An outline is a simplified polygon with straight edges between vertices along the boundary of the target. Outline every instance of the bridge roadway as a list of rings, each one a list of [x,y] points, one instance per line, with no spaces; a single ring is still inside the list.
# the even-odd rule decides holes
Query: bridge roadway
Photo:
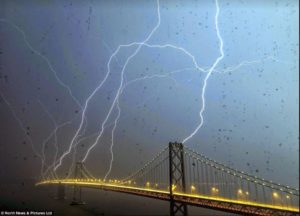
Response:
[[[188,204],[189,205],[213,209],[228,212],[240,214],[245,215],[266,215],[270,216],[277,215],[299,215],[299,208],[267,204],[244,200],[239,200],[224,198],[216,196],[205,196],[200,194],[182,193],[173,191],[173,196],[176,201]],[[112,191],[136,195],[151,198],[163,200],[168,201],[170,200],[170,194],[168,190],[159,190],[148,187],[140,187],[130,186],[118,183],[110,183],[104,182],[100,180],[90,179],[56,179],[54,180],[48,180],[42,181],[37,183],[36,186],[42,185],[59,184],[75,186]]]

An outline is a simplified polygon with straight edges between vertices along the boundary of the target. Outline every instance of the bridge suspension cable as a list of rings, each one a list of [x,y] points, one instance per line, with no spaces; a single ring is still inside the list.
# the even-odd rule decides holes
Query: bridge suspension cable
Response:
[[[201,195],[213,198],[220,197],[231,200],[237,200],[245,202],[250,202],[261,203],[267,205],[274,205],[290,207],[297,206],[299,199],[299,189],[297,189],[260,178],[246,173],[220,163],[194,151],[189,148],[185,147],[183,148],[184,156],[184,162],[185,166],[184,170],[186,188],[185,189],[186,193],[193,194],[201,194]],[[122,180],[122,184],[155,189],[158,190],[169,190],[169,155],[167,149],[169,148],[165,148],[151,160],[140,169]],[[183,192],[182,188],[177,185],[172,185],[172,190],[179,192]]]

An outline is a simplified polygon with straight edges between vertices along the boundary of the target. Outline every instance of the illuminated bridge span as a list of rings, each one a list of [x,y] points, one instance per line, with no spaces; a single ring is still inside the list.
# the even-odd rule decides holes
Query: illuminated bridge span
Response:
[[[165,200],[170,202],[170,215],[188,215],[187,205],[190,205],[246,215],[299,215],[299,190],[257,177],[245,173],[224,165],[195,152],[179,143],[169,143],[169,146],[162,151],[142,168],[131,175],[121,180],[107,180],[97,179],[93,177],[82,163],[77,163],[75,170],[75,177],[72,179],[50,179],[39,182],[37,185],[53,184],[74,186],[74,192],[73,203],[81,202],[81,189],[85,187],[113,191],[125,193],[157,199]]]

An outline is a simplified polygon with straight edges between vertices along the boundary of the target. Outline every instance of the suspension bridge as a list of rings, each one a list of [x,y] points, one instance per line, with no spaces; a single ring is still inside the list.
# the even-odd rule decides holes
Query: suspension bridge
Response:
[[[140,169],[123,179],[116,180],[97,179],[91,174],[82,162],[77,163],[74,170],[74,178],[62,179],[47,179],[37,183],[36,185],[48,185],[55,184],[59,186],[61,196],[63,195],[62,186],[67,185],[74,187],[73,198],[72,204],[82,204],[82,188],[91,188],[124,193],[156,199],[163,200],[170,202],[170,216],[181,215],[188,216],[188,205],[245,215],[299,215],[299,190],[254,176],[217,162],[184,146],[182,143],[171,143],[151,160]]]

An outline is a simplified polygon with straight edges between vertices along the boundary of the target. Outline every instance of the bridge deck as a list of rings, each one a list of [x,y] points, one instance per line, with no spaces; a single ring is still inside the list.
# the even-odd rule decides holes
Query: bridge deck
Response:
[[[204,196],[200,194],[196,194],[182,193],[174,191],[173,193],[175,201],[186,203],[191,205],[219,210],[228,212],[239,213],[245,215],[299,215],[299,208],[275,205],[266,204],[255,202],[243,200],[239,200],[229,199],[224,198],[215,196]],[[165,190],[159,190],[147,187],[143,188],[119,184],[111,183],[107,183],[96,180],[87,180],[65,179],[59,180],[49,180],[40,182],[35,185],[61,184],[85,187],[106,190],[125,193],[168,201],[170,197],[169,191]]]

